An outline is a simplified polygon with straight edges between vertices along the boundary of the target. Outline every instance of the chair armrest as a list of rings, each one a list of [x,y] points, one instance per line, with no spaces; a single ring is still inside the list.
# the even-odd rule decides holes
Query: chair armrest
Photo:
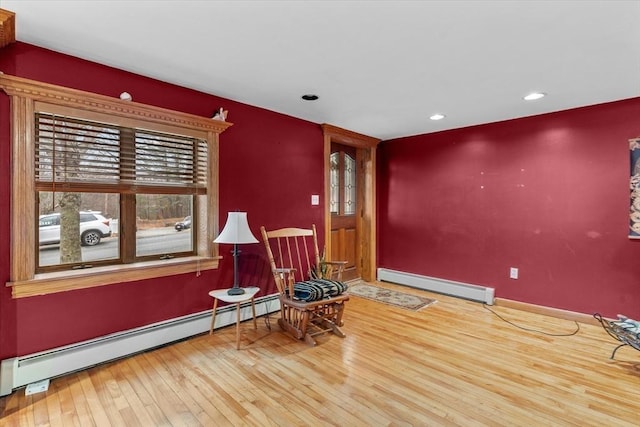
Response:
[[[295,281],[294,275],[297,270],[294,268],[273,268],[272,271],[280,294],[283,295],[287,292],[289,292],[289,294],[293,294],[293,285]]]

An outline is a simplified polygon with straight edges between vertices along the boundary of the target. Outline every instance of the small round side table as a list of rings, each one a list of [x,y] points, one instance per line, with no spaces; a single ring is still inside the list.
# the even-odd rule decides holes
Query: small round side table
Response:
[[[260,291],[260,287],[248,287],[244,288],[245,293],[238,295],[228,295],[228,289],[223,289],[210,291],[209,295],[214,298],[212,318],[210,330],[210,335],[214,333],[214,328],[218,301],[222,301],[228,303],[232,303],[236,304],[237,317],[236,320],[236,346],[239,351],[240,347],[240,307],[241,303],[249,301],[251,302],[252,313],[253,317],[254,329],[257,329],[254,299],[255,295]]]

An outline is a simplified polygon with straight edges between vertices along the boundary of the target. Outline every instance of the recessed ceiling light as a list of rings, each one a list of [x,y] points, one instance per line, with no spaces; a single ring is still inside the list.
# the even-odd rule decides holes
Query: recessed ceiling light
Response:
[[[313,94],[306,94],[301,97],[303,100],[310,101],[314,101],[320,98],[317,95]]]
[[[528,101],[535,100],[542,98],[545,96],[546,96],[546,94],[541,92],[533,92],[523,97],[523,99]]]
[[[438,114],[434,114],[431,116],[430,117],[431,120],[440,120],[446,117],[445,116],[445,115],[437,113]]]

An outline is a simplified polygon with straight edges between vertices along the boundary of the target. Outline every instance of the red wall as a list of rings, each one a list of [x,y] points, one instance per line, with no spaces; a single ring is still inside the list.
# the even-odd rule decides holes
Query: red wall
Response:
[[[228,120],[235,124],[220,136],[220,228],[224,225],[227,212],[233,210],[247,211],[249,222],[255,235],[259,238],[259,227],[306,226],[315,223],[323,236],[323,207],[310,205],[310,194],[323,194],[323,135],[318,125],[280,114],[187,89],[22,43],[16,43],[0,51],[0,72],[115,97],[124,91],[131,93],[135,101],[208,117],[221,106],[229,110]],[[209,309],[212,303],[208,290],[229,287],[234,279],[230,245],[221,245],[221,253],[224,257],[219,270],[203,272],[201,276],[189,274],[21,299],[12,299],[10,288],[0,287],[0,359],[26,354]],[[0,223],[0,283],[9,281],[10,191],[10,146],[9,97],[0,91]],[[262,244],[243,245],[240,263],[241,285],[257,284],[263,288],[263,294],[275,292]]]
[[[379,153],[378,236],[379,266],[428,276],[493,287],[498,297],[590,314],[598,311],[610,317],[620,313],[640,319],[640,241],[628,240],[630,155],[628,139],[640,136],[640,97],[628,100],[520,119],[398,139],[382,143]],[[509,267],[519,267],[519,280],[509,279]]]
[[[640,136],[640,98],[621,102],[536,117],[396,140],[382,144],[379,151],[379,266],[465,282],[494,286],[499,297],[588,313],[598,311],[610,316],[620,312],[640,319],[640,242],[627,240],[629,154],[627,139]],[[229,110],[229,120],[235,124],[220,137],[220,201],[221,227],[229,210],[245,210],[256,237],[262,224],[269,227],[318,225],[323,236],[323,206],[310,206],[310,194],[323,195],[323,138],[318,125],[247,105],[194,91],[21,43],[0,50],[0,72],[116,97],[125,90],[132,94],[135,101],[209,117],[219,106]],[[14,300],[8,288],[0,287],[0,359],[27,354],[211,308],[207,291],[231,285],[232,263],[228,245],[220,247],[225,257],[219,270],[115,285]],[[0,93],[0,213],[0,281],[9,281],[10,144],[9,99]],[[274,291],[261,244],[242,246],[241,283],[261,285],[267,294]],[[509,266],[520,267],[520,280],[508,279]]]

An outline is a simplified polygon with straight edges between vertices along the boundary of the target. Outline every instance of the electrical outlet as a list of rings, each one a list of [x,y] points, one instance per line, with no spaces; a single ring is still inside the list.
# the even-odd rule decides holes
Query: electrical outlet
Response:
[[[511,266],[509,277],[512,279],[518,279],[518,276],[519,272],[518,268],[512,267]]]
[[[311,198],[311,204],[314,205],[319,205],[319,195],[312,195]]]

